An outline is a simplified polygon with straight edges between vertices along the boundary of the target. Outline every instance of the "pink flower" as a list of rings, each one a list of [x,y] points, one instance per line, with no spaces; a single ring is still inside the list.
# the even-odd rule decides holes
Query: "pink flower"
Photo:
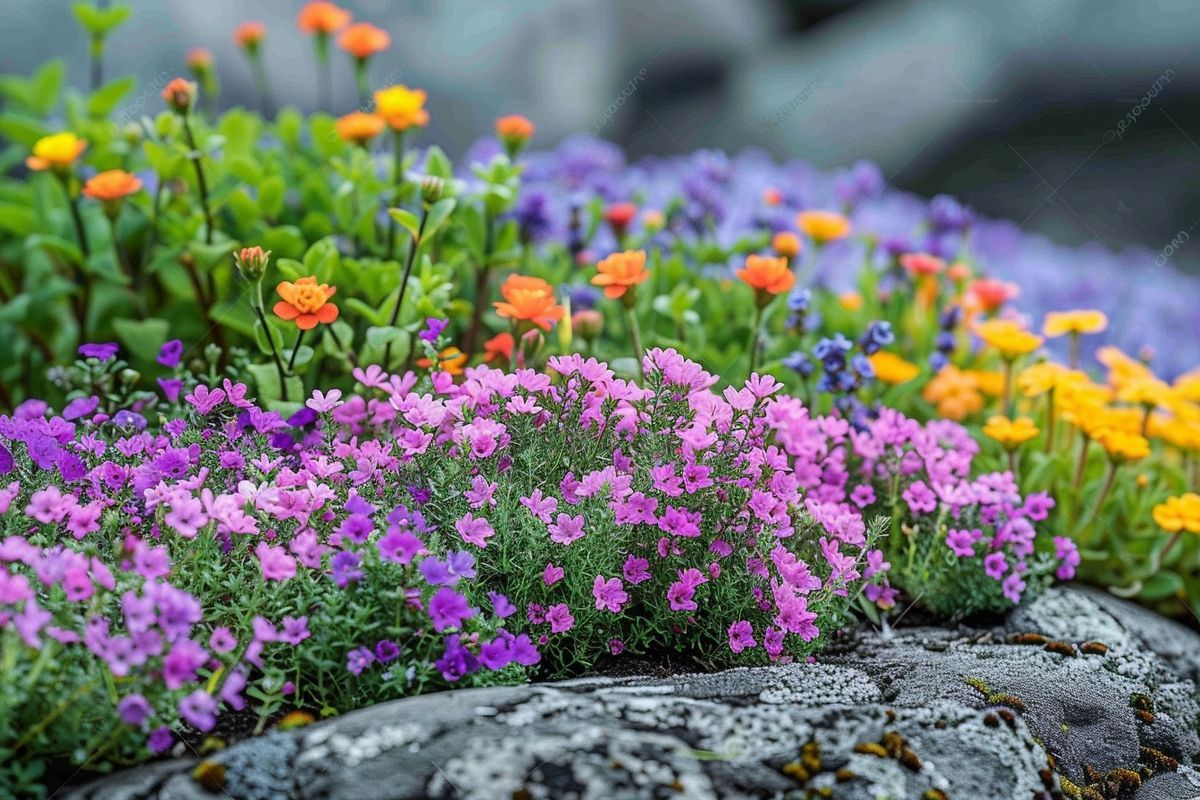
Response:
[[[632,585],[637,585],[650,579],[649,562],[647,559],[630,555],[627,558],[623,566],[623,577]]]
[[[536,489],[527,497],[521,497],[519,502],[529,510],[532,515],[548,525],[551,521],[551,515],[557,510],[558,502],[554,497],[544,497],[540,489]]]
[[[296,575],[296,562],[286,551],[282,546],[272,546],[261,541],[256,547],[255,553],[259,560],[264,580],[287,581]]]
[[[313,391],[312,396],[304,403],[307,407],[319,413],[323,413],[331,411],[341,405],[342,390],[338,389],[333,389],[326,393],[316,390]]]
[[[584,536],[584,518],[582,514],[573,516],[565,513],[558,513],[556,522],[547,525],[550,537],[553,542],[564,545],[569,545]]]
[[[479,509],[486,505],[490,508],[496,507],[497,501],[494,496],[499,484],[495,482],[490,482],[480,475],[475,475],[472,481],[472,488],[463,492],[472,509]]]
[[[469,512],[455,522],[455,528],[463,540],[468,543],[484,549],[487,545],[487,540],[496,534],[486,518],[476,518]]]
[[[545,617],[546,621],[550,624],[552,633],[563,633],[569,631],[574,625],[574,619],[569,610],[567,604],[556,604],[547,609]]]
[[[546,586],[552,586],[564,577],[564,572],[563,568],[553,565],[553,563],[547,563],[543,573],[543,580]]]
[[[619,614],[624,604],[629,600],[628,595],[624,590],[621,580],[617,578],[606,579],[601,575],[597,575],[594,581],[592,593],[595,600],[595,610],[604,610]]]
[[[745,620],[738,620],[729,626],[727,633],[729,646],[732,652],[736,653],[740,653],[745,650],[756,647],[757,643],[753,636],[753,632],[751,624]]]
[[[27,515],[44,524],[62,522],[77,504],[75,496],[70,494],[64,495],[57,486],[52,484],[30,496],[30,501],[25,510]]]
[[[226,395],[224,390],[219,388],[212,390],[202,384],[198,384],[191,394],[185,395],[185,400],[190,404],[202,415],[207,415],[224,402]]]
[[[1056,551],[1056,557],[1061,563],[1056,572],[1056,577],[1060,580],[1069,580],[1074,577],[1076,569],[1080,563],[1081,559],[1078,549],[1073,540],[1068,537],[1056,536],[1054,540]]]

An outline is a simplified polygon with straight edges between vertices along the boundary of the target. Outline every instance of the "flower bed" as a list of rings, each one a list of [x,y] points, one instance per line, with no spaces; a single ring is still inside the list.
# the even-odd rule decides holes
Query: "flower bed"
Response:
[[[868,164],[833,174],[712,153],[627,165],[611,145],[575,138],[546,153],[526,153],[535,125],[512,115],[458,165],[417,138],[430,119],[425,92],[399,85],[368,93],[371,58],[388,48],[387,33],[316,2],[300,17],[324,68],[332,35],[355,60],[363,108],[339,118],[273,109],[259,55],[268,33],[251,22],[236,31],[258,77],[265,113],[218,109],[214,64],[203,52],[188,57],[198,84],[179,78],[161,88],[162,112],[122,127],[110,119],[133,83],[120,79],[86,93],[61,89],[61,64],[0,84],[9,104],[0,270],[0,495],[0,742],[2,781],[33,792],[50,764],[102,769],[202,742],[223,725],[289,724],[431,689],[582,675],[604,658],[674,654],[711,668],[810,659],[843,626],[901,620],[912,605],[949,620],[1005,611],[1052,581],[1080,577],[1179,616],[1200,608],[1199,480],[1200,386],[1185,278],[1163,269],[1129,293],[1089,294],[1130,258],[1052,247],[941,197],[927,203],[888,189]],[[1024,265],[1036,256],[1055,263],[1055,281],[1072,280],[1072,262],[1101,263],[1063,296],[1094,299],[1097,307],[1061,309]],[[79,13],[101,43],[121,20],[117,10]],[[1183,321],[1147,329],[1135,317],[1149,309]]]

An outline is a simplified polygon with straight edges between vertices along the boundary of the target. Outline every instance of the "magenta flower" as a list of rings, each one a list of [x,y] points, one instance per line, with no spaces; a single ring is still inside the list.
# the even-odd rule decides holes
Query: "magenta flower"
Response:
[[[118,715],[126,724],[136,727],[140,726],[153,713],[150,704],[143,695],[135,693],[123,697],[117,704]]]
[[[606,579],[601,575],[597,575],[594,581],[592,592],[595,602],[596,610],[619,613],[624,605],[629,600],[628,595],[624,590],[621,580],[617,578]]]
[[[729,626],[728,631],[728,643],[731,651],[735,653],[740,653],[747,649],[756,647],[757,643],[754,638],[751,624],[745,620],[738,620]]]
[[[543,580],[546,586],[552,586],[564,577],[565,572],[563,568],[555,566],[552,562],[547,564],[543,572]]]
[[[429,613],[435,631],[439,632],[452,627],[461,627],[462,622],[476,615],[476,610],[471,608],[464,597],[448,587],[443,587],[437,591],[429,603]]]
[[[269,545],[261,541],[256,547],[255,553],[259,561],[264,580],[286,581],[294,577],[296,573],[296,560],[290,556],[283,547]]]
[[[350,651],[347,655],[347,670],[356,676],[361,674],[375,659],[374,653],[366,647],[360,647]]]
[[[177,338],[164,343],[161,348],[156,360],[160,364],[169,368],[174,368],[179,364],[183,353],[183,342]]]
[[[555,522],[549,524],[548,529],[551,541],[564,545],[569,545],[584,536],[584,518],[582,514],[573,516],[565,513],[559,513]]]
[[[546,612],[545,620],[550,624],[552,633],[563,633],[572,629],[575,621],[566,604],[561,603],[549,607]]]
[[[631,555],[627,557],[623,567],[623,577],[632,585],[637,585],[650,579],[651,575],[649,569],[650,564],[647,559]]]
[[[216,722],[217,701],[204,690],[197,690],[180,700],[178,708],[181,718],[191,726],[202,732],[208,732],[215,726]]]
[[[105,343],[86,343],[78,347],[78,354],[87,358],[94,358],[100,361],[107,361],[115,357],[119,350],[119,346],[114,342],[109,342]]]
[[[463,541],[481,548],[486,548],[488,539],[494,536],[495,532],[486,518],[476,518],[469,512],[455,522],[455,528]]]

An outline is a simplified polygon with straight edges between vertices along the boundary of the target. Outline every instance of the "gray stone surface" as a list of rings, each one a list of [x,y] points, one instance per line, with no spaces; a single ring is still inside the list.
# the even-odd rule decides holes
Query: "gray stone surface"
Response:
[[[203,789],[192,776],[196,761],[179,760],[120,773],[74,792],[76,800],[198,800],[220,796],[236,800],[434,798],[808,798],[1099,798],[1174,800],[1200,797],[1200,774],[1191,767],[1198,753],[1200,638],[1190,630],[1099,592],[1063,588],[1045,593],[993,628],[867,630],[848,636],[812,663],[653,679],[583,679],[545,685],[455,691],[387,703],[295,731],[269,734],[210,756],[225,767],[224,791]],[[1060,654],[1021,634],[1042,634],[1071,646]]]

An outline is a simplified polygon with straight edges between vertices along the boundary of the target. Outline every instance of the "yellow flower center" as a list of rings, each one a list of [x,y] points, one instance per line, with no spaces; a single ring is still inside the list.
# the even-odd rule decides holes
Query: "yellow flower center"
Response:
[[[305,285],[297,284],[290,304],[303,313],[314,313],[326,304],[327,300],[325,293],[317,285]]]

